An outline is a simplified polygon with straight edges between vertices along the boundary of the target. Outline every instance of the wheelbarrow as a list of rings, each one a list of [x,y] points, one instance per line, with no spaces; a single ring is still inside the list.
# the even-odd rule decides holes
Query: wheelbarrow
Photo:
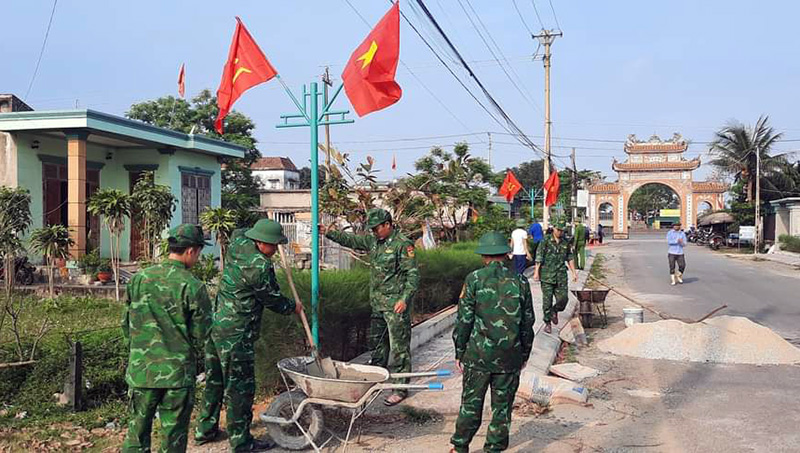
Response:
[[[609,290],[571,290],[579,302],[579,314],[582,325],[589,328],[593,327],[593,319],[595,310],[600,317],[603,328],[607,327],[607,314],[605,302]]]
[[[311,447],[318,453],[333,437],[318,445],[319,439],[324,429],[323,414],[319,406],[347,408],[352,411],[346,436],[343,440],[343,451],[346,451],[354,423],[379,396],[383,391],[400,389],[417,390],[443,390],[443,383],[433,382],[425,384],[400,384],[388,382],[392,379],[436,376],[441,377],[450,375],[450,370],[439,370],[427,372],[399,373],[390,373],[382,367],[354,364],[333,360],[337,378],[325,378],[312,357],[291,357],[279,361],[277,365],[288,390],[276,397],[264,413],[260,415],[260,419],[267,424],[267,431],[271,438],[281,447],[290,450],[302,450]],[[287,378],[294,384],[294,388],[289,386]]]

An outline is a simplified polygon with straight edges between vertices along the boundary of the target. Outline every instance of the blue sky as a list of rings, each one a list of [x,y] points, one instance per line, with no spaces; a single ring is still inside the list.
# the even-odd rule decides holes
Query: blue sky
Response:
[[[612,1],[552,0],[563,36],[553,45],[552,94],[554,153],[563,157],[575,145],[579,167],[600,170],[609,176],[612,157],[624,158],[621,142],[632,132],[644,139],[654,133],[669,138],[675,131],[694,141],[687,156],[703,155],[714,130],[733,118],[751,124],[762,114],[769,114],[773,125],[790,139],[800,138],[800,123],[796,120],[800,96],[797,21],[800,3],[785,1],[750,2],[735,0]],[[294,88],[319,78],[327,64],[337,80],[348,57],[370,30],[343,0],[291,1],[138,1],[59,0],[40,70],[27,100],[35,109],[91,108],[122,115],[132,103],[175,93],[179,64],[186,62],[188,96],[218,84],[238,14],[285,81]],[[461,138],[469,142],[474,155],[487,156],[486,131],[503,131],[465,92],[412,31],[401,20],[401,59],[458,118],[447,112],[402,65],[396,76],[404,91],[402,99],[392,107],[357,120],[355,124],[335,126],[331,132],[333,145],[361,160],[369,154],[376,158],[383,179],[390,178],[392,154],[397,154],[398,175],[413,169],[413,163],[432,145],[450,145]],[[461,6],[470,7],[466,0],[426,0],[431,11],[511,117],[540,145],[543,133],[543,66],[530,58],[537,48],[510,0],[469,0],[514,71],[509,70],[530,100],[526,100],[508,80],[471,25]],[[24,96],[29,85],[52,6],[51,0],[3,0],[4,37],[0,52],[0,91]],[[255,120],[262,154],[290,156],[299,167],[308,164],[308,129],[274,129],[281,113],[293,113],[293,106],[276,80],[248,91],[235,107]],[[494,135],[493,164],[497,170],[536,157],[508,136]],[[556,28],[555,18],[547,0],[515,0],[530,29]],[[389,9],[388,0],[350,0],[372,25]],[[463,136],[389,142],[384,140],[463,134]],[[800,143],[784,142],[778,150],[800,149]],[[414,23],[420,22],[404,2],[400,5]],[[336,106],[348,107],[344,96]],[[556,157],[556,166],[569,160]],[[533,10],[536,4],[542,24]]]

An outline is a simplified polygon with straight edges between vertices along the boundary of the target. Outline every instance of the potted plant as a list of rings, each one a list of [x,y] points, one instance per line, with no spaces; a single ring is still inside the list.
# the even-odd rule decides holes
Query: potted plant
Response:
[[[97,267],[97,279],[102,283],[107,283],[112,281],[113,277],[112,264],[110,259],[102,259]]]
[[[78,260],[78,267],[87,278],[87,283],[89,283],[95,279],[101,260],[98,249],[94,249],[83,256]]]
[[[49,294],[51,298],[55,296],[54,287],[54,283],[55,269],[62,267],[65,263],[66,258],[70,256],[69,247],[75,243],[70,236],[69,230],[64,225],[49,225],[34,230],[31,234],[30,243],[34,251],[41,253],[44,257],[48,265],[48,272]]]

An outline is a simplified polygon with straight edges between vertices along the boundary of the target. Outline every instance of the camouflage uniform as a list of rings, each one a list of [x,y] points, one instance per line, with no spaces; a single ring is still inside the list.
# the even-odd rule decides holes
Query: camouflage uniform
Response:
[[[130,420],[127,434],[122,447],[122,452],[137,452],[150,451],[152,421],[158,411],[162,429],[161,451],[182,452],[186,449],[188,428],[193,404],[197,357],[208,334],[211,323],[211,304],[204,284],[192,275],[183,263],[169,258],[161,263],[147,268],[134,275],[127,287],[128,300],[125,307],[122,328],[130,351],[126,375],[130,399]],[[204,244],[202,231],[194,225],[183,224],[171,231],[169,240],[172,245],[193,246]]]
[[[564,234],[557,243],[552,235],[548,235],[540,245],[537,250],[535,262],[541,266],[539,272],[543,301],[544,322],[549,323],[554,312],[560,312],[564,310],[568,302],[568,269],[566,263],[573,260],[573,252],[572,241]],[[553,307],[553,300],[555,296],[555,307]]]
[[[450,440],[457,452],[468,452],[470,443],[481,424],[484,401],[487,389],[491,388],[492,419],[488,429],[484,452],[504,451],[508,446],[512,407],[519,383],[521,366],[526,362],[532,348],[534,334],[533,330],[534,316],[531,291],[527,278],[507,268],[503,262],[494,261],[468,275],[459,302],[457,321],[453,333],[456,355],[463,367],[463,387],[461,404],[454,434]],[[498,233],[487,233],[482,239],[494,234],[499,241],[505,241],[504,236]]]
[[[581,270],[585,269],[587,233],[586,228],[582,223],[577,223],[575,226],[574,240],[573,245],[576,263],[576,268]]]
[[[359,235],[335,231],[327,232],[326,237],[346,247],[356,250],[369,252],[371,269],[370,285],[371,319],[369,338],[369,346],[372,351],[370,364],[383,367],[394,373],[411,372],[410,338],[411,334],[411,304],[419,282],[419,275],[416,263],[413,243],[396,229],[384,240],[379,240],[370,234]],[[381,209],[374,209],[369,212],[368,227],[372,228],[392,219],[389,213]],[[394,305],[400,300],[405,301],[407,307],[405,311],[399,314],[394,312]],[[407,391],[397,389],[396,394],[405,396]],[[397,382],[408,383],[408,378]]]
[[[271,260],[258,250],[253,239],[247,236],[253,229],[246,231],[242,229],[234,232],[226,257],[224,271],[216,298],[211,338],[205,349],[206,386],[202,411],[199,417],[195,435],[196,440],[202,442],[213,438],[218,429],[220,410],[224,394],[227,410],[227,429],[232,451],[247,450],[254,443],[250,430],[255,389],[254,362],[255,358],[254,345],[259,337],[263,308],[285,315],[293,313],[296,303],[281,294]]]

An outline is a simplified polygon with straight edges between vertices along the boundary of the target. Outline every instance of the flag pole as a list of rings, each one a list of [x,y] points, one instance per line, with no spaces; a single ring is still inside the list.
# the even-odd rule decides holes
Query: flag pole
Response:
[[[284,122],[275,126],[279,128],[304,127],[310,127],[311,179],[311,226],[312,242],[311,247],[312,257],[311,280],[311,331],[315,344],[319,345],[319,321],[318,316],[319,294],[320,290],[319,283],[319,163],[318,155],[319,151],[319,125],[348,124],[355,122],[351,119],[344,119],[349,110],[335,111],[329,110],[342,88],[341,84],[327,104],[323,100],[322,111],[320,113],[319,98],[321,94],[317,82],[310,82],[308,91],[304,84],[303,89],[302,104],[278,74],[277,78],[296,107],[299,113],[279,115]],[[328,115],[340,115],[339,119],[331,119]],[[300,120],[297,122],[290,122],[290,120]]]

